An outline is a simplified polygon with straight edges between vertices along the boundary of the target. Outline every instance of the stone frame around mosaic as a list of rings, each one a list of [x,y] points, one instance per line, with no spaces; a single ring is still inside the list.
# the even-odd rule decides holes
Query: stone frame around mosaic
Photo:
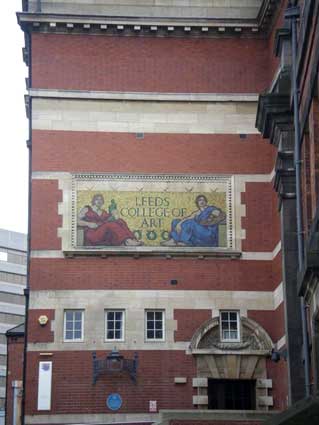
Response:
[[[234,199],[234,176],[226,175],[165,175],[118,174],[84,173],[76,173],[71,175],[71,182],[68,184],[67,197],[64,188],[63,193],[64,205],[62,214],[63,216],[63,225],[61,234],[62,240],[63,251],[66,256],[83,255],[97,255],[101,256],[116,255],[131,255],[135,256],[146,255],[166,255],[167,257],[176,255],[188,256],[209,256],[237,258],[241,255],[240,251],[236,250],[235,234]],[[160,185],[161,191],[165,192],[165,185],[209,183],[213,183],[224,184],[226,188],[227,222],[227,247],[218,247],[214,248],[206,247],[179,247],[147,246],[129,247],[125,246],[77,247],[77,190],[80,183],[103,183],[103,181],[111,183],[113,188],[120,183],[144,183],[150,185],[156,184]]]

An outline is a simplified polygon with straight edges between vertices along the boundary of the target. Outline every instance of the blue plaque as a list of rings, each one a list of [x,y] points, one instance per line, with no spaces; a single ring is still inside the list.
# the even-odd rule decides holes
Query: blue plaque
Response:
[[[122,405],[122,400],[121,396],[117,393],[111,393],[107,398],[106,404],[109,409],[115,411],[119,409]]]

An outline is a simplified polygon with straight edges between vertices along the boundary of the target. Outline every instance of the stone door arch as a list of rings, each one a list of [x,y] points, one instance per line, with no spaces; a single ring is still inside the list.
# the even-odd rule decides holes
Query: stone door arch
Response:
[[[257,322],[245,317],[240,317],[241,335],[241,342],[220,342],[219,317],[215,317],[203,323],[193,336],[189,348],[189,353],[196,358],[197,376],[193,380],[193,387],[197,388],[197,395],[193,396],[193,404],[203,409],[208,409],[208,396],[207,391],[209,378],[216,379],[241,379],[256,380],[256,410],[268,410],[273,404],[273,398],[267,394],[272,387],[272,381],[267,378],[266,359],[270,356],[274,345],[269,335]]]

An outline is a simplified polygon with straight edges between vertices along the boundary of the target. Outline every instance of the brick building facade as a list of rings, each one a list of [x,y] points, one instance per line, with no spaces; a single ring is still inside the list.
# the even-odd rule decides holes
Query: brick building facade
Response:
[[[271,54],[283,18],[285,2],[255,0],[244,2],[191,2],[165,1],[161,2],[81,1],[23,1],[23,10],[17,17],[26,37],[25,60],[29,68],[27,110],[30,123],[30,252],[23,416],[24,424],[162,423],[251,424],[259,424],[303,397],[303,372],[301,353],[294,350],[287,360],[272,361],[290,345],[300,346],[300,321],[290,288],[294,278],[282,253],[282,233],[276,193],[273,189],[276,148],[264,142],[255,125],[259,94],[281,82],[281,62]],[[293,310],[295,320],[284,322]]]

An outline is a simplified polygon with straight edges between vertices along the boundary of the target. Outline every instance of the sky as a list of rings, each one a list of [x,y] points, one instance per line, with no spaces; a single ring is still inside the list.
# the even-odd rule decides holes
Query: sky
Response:
[[[24,94],[26,93],[25,82],[27,75],[27,68],[22,59],[22,48],[24,44],[23,33],[17,23],[16,11],[21,11],[22,0],[10,0],[8,1],[0,1],[1,23],[0,29],[1,33],[0,40],[2,55],[0,71],[1,75],[1,109],[0,113],[1,133],[0,168],[0,193],[1,197],[0,216],[0,228],[25,233],[27,232],[28,201],[28,150],[25,143],[28,138],[28,121],[26,117],[24,103]]]

